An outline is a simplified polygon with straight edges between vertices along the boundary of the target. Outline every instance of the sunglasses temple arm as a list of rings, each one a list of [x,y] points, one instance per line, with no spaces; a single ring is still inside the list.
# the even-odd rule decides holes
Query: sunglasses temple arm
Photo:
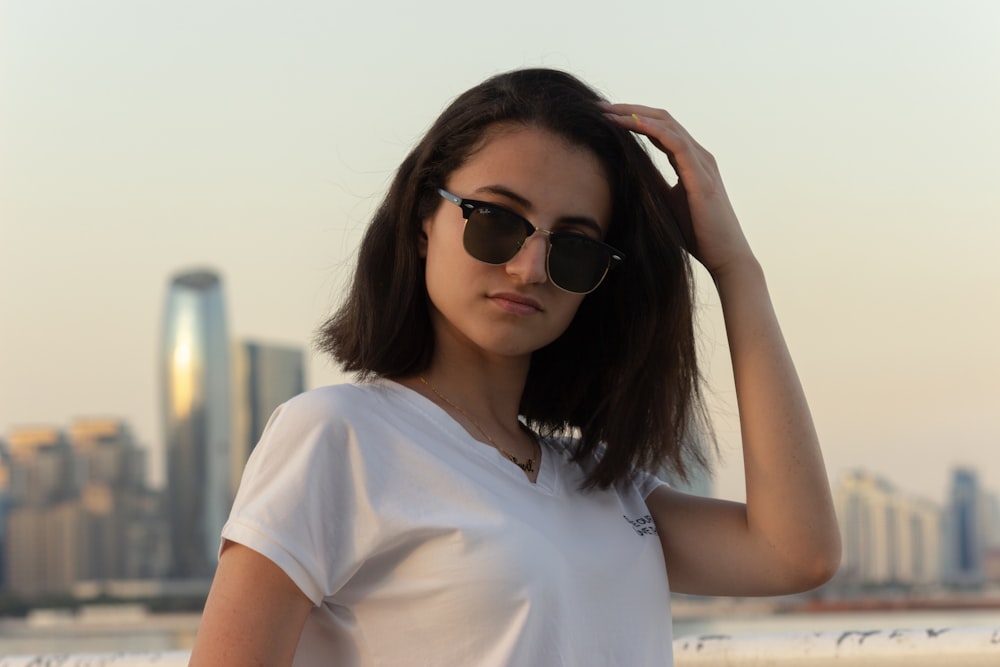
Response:
[[[441,188],[438,188],[437,193],[443,198],[450,202],[460,206],[462,205],[463,199]]]

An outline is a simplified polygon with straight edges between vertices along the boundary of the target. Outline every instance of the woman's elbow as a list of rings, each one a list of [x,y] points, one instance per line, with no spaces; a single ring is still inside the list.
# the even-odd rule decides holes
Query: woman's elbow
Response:
[[[798,560],[794,569],[796,573],[793,592],[803,592],[817,588],[831,580],[839,570],[842,554],[842,550],[839,533],[834,536],[814,545],[814,548]]]

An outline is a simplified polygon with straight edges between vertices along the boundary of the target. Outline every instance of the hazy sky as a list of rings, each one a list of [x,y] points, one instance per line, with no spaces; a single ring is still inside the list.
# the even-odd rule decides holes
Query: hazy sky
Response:
[[[126,417],[144,445],[161,446],[156,355],[167,283],[172,272],[196,266],[212,266],[224,275],[230,330],[235,336],[304,346],[337,301],[363,227],[400,160],[451,98],[489,75],[515,67],[542,65],[571,70],[616,100],[666,107],[717,157],[745,228],[768,273],[769,284],[814,411],[832,477],[857,466],[883,474],[906,491],[941,500],[951,465],[979,466],[986,486],[1000,487],[1000,2],[980,1],[702,2],[440,2],[41,0],[0,0],[0,435],[24,423],[66,425],[77,415]],[[701,273],[703,346],[722,454],[718,480],[722,496],[742,497],[741,462],[723,327],[707,276]],[[340,380],[336,369],[312,353],[308,371],[311,387]]]

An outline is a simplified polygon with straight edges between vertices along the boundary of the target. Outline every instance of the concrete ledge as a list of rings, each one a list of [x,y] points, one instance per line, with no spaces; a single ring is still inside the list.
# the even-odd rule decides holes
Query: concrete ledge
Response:
[[[786,634],[708,635],[681,638],[674,641],[675,667],[833,667],[883,667],[899,665],[915,667],[995,667],[1000,664],[1000,627],[964,627],[865,631],[846,631]],[[16,656],[0,657],[0,667],[186,667],[190,656],[188,651],[163,652]]]
[[[858,667],[884,667],[888,665],[905,665],[909,667],[995,667],[1000,664],[1000,627],[941,628],[826,632],[768,635],[707,635],[677,639],[674,643],[676,667],[712,666],[717,667],[824,667],[832,665]]]
[[[169,652],[132,653],[53,655],[40,655],[0,657],[0,667],[187,667],[190,656],[189,651],[171,651]]]

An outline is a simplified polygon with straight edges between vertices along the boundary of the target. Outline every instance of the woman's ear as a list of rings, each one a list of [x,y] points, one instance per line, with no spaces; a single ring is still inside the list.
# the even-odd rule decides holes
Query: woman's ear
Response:
[[[422,220],[421,227],[418,231],[418,253],[421,258],[426,259],[428,248],[428,232],[429,228],[432,223],[432,218],[429,217]]]

